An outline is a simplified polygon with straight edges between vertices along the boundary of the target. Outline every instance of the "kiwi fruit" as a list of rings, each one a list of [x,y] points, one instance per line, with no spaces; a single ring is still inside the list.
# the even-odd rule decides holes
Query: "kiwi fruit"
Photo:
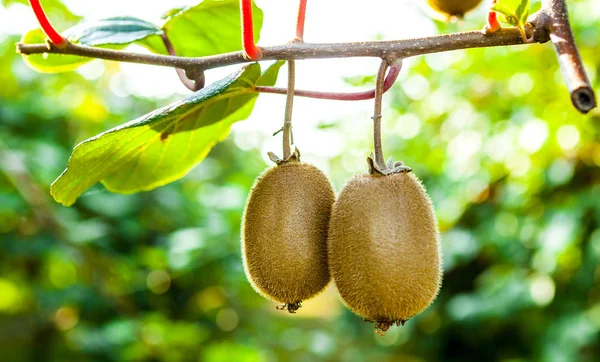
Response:
[[[344,304],[356,314],[376,323],[376,330],[381,333],[394,324],[401,324],[428,307],[436,297],[441,285],[441,275],[440,242],[436,219],[431,201],[419,179],[409,169],[398,162],[400,172],[385,174],[375,172],[365,175],[358,175],[349,180],[342,190],[333,208],[330,222],[328,244],[328,256],[330,271]]]
[[[427,0],[428,5],[434,10],[448,18],[455,17],[462,18],[465,14],[478,6],[481,2],[481,0]]]
[[[246,276],[256,291],[268,299],[284,304],[277,309],[286,309],[293,314],[301,305],[301,301],[311,298],[320,292],[328,285],[330,278],[327,262],[327,239],[330,214],[335,199],[335,195],[330,182],[323,172],[314,166],[301,162],[297,151],[287,160],[275,160],[279,164],[266,170],[255,182],[248,198],[243,217],[242,232],[242,256]]]

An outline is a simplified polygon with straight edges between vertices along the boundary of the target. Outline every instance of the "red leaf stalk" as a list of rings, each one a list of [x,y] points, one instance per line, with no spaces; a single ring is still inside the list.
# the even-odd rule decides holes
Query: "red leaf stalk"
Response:
[[[304,38],[305,17],[306,13],[307,0],[300,0],[300,4],[299,5],[297,22],[296,33],[296,39],[301,40],[305,39]]]
[[[242,43],[243,49],[247,57],[251,60],[257,61],[262,58],[262,49],[255,44],[253,29],[252,0],[240,0],[240,4],[242,21]]]
[[[57,32],[50,22],[39,0],[29,0],[30,6],[31,6],[38,21],[42,29],[46,35],[49,39],[51,43],[60,48],[64,47],[69,43],[66,39]]]
[[[295,96],[329,100],[348,101],[355,101],[373,99],[375,96],[375,89],[362,92],[347,93],[339,92],[326,92],[320,91],[300,90],[297,89],[293,91]],[[399,60],[391,66],[385,79],[383,91],[384,93],[389,90],[396,80],[401,70],[402,64]],[[283,94],[287,94],[287,89],[267,86],[256,86],[254,89],[260,93]]]
[[[487,23],[486,30],[489,32],[495,32],[499,30],[500,30],[501,26],[497,18],[497,13],[494,11],[490,9],[488,12],[487,19]],[[492,5],[498,2],[497,1],[497,0],[492,0]]]

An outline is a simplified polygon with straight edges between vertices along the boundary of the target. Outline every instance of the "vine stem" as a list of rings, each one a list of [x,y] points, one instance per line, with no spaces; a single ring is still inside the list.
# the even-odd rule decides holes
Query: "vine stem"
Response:
[[[256,45],[254,35],[254,26],[252,8],[253,4],[253,0],[240,0],[240,9],[242,25],[242,43],[244,51],[246,56],[251,60],[257,61],[261,59],[263,55],[262,49]]]
[[[384,159],[382,147],[381,136],[382,103],[384,89],[385,75],[389,65],[388,60],[382,59],[377,75],[376,81],[375,94],[374,113],[372,118],[373,120],[373,128],[375,161],[381,170],[386,170],[387,168]]]
[[[373,99],[375,96],[375,89],[366,91],[349,93],[347,92],[327,92],[303,90],[295,90],[293,95],[300,97],[305,97],[319,99],[345,101],[355,101]],[[390,67],[384,82],[384,93],[389,90],[396,80],[400,72],[402,66],[402,62],[397,62]],[[260,93],[281,94],[287,94],[287,89],[267,86],[256,86],[254,89]]]
[[[63,36],[58,33],[51,23],[46,14],[39,0],[29,0],[29,3],[32,8],[37,19],[42,29],[48,38],[55,46],[60,48],[65,46],[69,43]]]
[[[187,75],[185,69],[179,68],[175,68],[177,74],[180,80],[184,86],[188,89],[192,91],[196,91],[204,87],[204,73],[202,72],[197,76],[195,80],[190,79]],[[168,53],[172,56],[176,56],[175,50],[170,40],[167,35],[165,30],[161,36]]]
[[[305,18],[306,12],[307,0],[300,0],[299,5],[297,21],[296,32],[296,39],[299,40],[303,40],[304,38]]]
[[[283,132],[283,159],[286,160],[291,156],[291,145],[293,141],[292,134],[292,125],[293,103],[294,98],[295,76],[295,61],[287,61],[288,65],[288,82],[286,102],[284,119]]]

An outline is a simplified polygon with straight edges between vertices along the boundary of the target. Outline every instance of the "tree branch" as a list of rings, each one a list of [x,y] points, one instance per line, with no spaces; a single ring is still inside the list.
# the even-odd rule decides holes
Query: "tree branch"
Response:
[[[317,44],[313,43],[295,42],[277,46],[261,48],[263,53],[261,60],[291,60],[344,58],[353,57],[404,58],[434,53],[471,48],[517,45],[524,44],[521,34],[517,28],[503,28],[491,34],[484,34],[479,31],[464,32],[402,40]],[[558,55],[561,68],[570,93],[573,105],[582,113],[587,113],[596,106],[596,98],[585,72],[575,43],[568,19],[565,0],[543,0],[543,9],[532,15],[529,21],[531,25],[526,28],[528,35],[535,42],[543,43],[552,39]],[[18,43],[17,52],[24,55],[49,53],[58,54],[68,54],[101,59],[180,68],[185,70],[187,74],[199,74],[206,70],[224,66],[249,62],[241,51],[197,58],[189,58],[152,54],[144,54],[84,46],[68,43],[63,49],[51,44],[26,44]],[[301,90],[296,95],[301,96]]]
[[[324,43],[320,44],[297,42],[271,47],[264,47],[262,60],[290,60],[343,58],[352,57],[403,58],[447,51],[470,48],[502,46],[523,44],[519,31],[512,28],[507,28],[490,35],[485,35],[478,31],[465,32],[411,39],[386,41],[355,42],[345,43]],[[50,53],[55,54],[65,54],[109,60],[154,65],[201,71],[224,66],[249,62],[241,51],[197,58],[191,58],[153,54],[145,54],[70,44],[63,48],[56,47],[51,44],[27,44],[17,43],[16,52],[24,55]]]
[[[386,71],[390,65],[386,59],[382,59],[377,75],[376,80],[375,94],[374,111],[372,119],[373,121],[373,129],[374,149],[375,161],[379,169],[383,170],[387,169],[383,154],[381,138],[382,101],[384,90],[384,82]]]

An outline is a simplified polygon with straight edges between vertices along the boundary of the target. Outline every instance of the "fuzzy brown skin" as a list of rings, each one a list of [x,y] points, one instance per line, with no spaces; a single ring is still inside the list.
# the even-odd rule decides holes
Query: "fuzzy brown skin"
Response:
[[[481,0],[427,0],[427,2],[432,9],[444,15],[449,18],[455,16],[459,17],[463,17],[466,13],[470,11],[476,7],[481,3]]]
[[[432,303],[438,293],[441,283],[440,247],[437,222],[430,199],[420,181],[411,173],[399,173],[387,176],[359,175],[348,181],[334,205],[330,222],[328,246],[330,271],[344,303],[355,313],[368,320],[387,325],[400,324],[419,313]]]
[[[256,181],[249,196],[245,210],[242,227],[242,251],[244,266],[247,277],[257,292],[269,299],[294,306],[300,301],[311,298],[323,290],[331,280],[327,264],[327,241],[329,218],[335,195],[330,182],[324,174],[314,166],[296,161],[283,163],[268,169]]]

